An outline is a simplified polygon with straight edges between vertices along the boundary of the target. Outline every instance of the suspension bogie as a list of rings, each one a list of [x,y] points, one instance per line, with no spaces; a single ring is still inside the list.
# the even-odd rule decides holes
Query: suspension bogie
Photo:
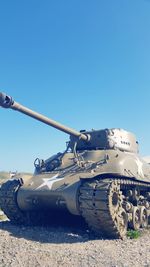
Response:
[[[130,188],[123,190],[124,194],[124,199],[123,206],[127,214],[128,218],[128,227],[134,230],[138,230],[140,228],[145,228],[148,226],[150,213],[150,207],[149,196],[149,192],[146,191],[149,189],[142,187],[140,189],[140,185],[136,186],[130,186]]]

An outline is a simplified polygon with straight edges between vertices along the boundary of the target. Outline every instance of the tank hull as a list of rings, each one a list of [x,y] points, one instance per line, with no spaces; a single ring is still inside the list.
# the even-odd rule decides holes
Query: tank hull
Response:
[[[77,166],[75,171],[73,166],[67,171],[58,170],[57,172],[46,173],[32,176],[26,183],[26,180],[19,190],[17,196],[17,202],[20,209],[24,211],[30,210],[47,209],[54,209],[58,210],[62,209],[67,210],[71,213],[76,215],[80,215],[80,210],[78,198],[79,192],[80,187],[82,182],[89,179],[95,179],[100,180],[106,177],[125,179],[125,178],[139,181],[144,182],[150,184],[150,165],[138,157],[137,155],[129,153],[124,153],[120,151],[107,150],[105,151],[92,151],[85,153],[85,158],[91,159],[89,157],[95,158],[95,162],[90,162],[83,168]],[[81,156],[84,156],[83,152]]]

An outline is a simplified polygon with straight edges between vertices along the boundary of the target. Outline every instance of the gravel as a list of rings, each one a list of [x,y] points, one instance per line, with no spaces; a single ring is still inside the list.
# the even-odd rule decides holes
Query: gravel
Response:
[[[14,226],[8,221],[0,222],[0,242],[1,246],[0,253],[0,267],[51,267],[55,267],[59,266],[64,267],[75,266],[84,267],[88,266],[109,267],[130,267],[128,266],[137,267],[150,267],[150,230],[145,230],[140,237],[137,239],[111,240],[97,239],[91,236],[86,227],[81,224],[62,226],[59,225],[42,227],[43,226],[34,227]]]

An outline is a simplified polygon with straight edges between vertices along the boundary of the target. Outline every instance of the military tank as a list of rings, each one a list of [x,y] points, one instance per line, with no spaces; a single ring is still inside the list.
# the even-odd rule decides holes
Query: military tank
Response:
[[[45,160],[37,158],[34,163],[35,167],[35,171],[32,177],[26,180],[21,177],[16,177],[2,184],[0,191],[0,206],[12,223],[19,224],[30,224],[38,222],[44,212],[52,218],[54,213],[63,211],[84,218],[90,229],[98,236],[104,236],[110,238],[124,238],[128,229],[130,228],[135,230],[148,227],[150,215],[150,165],[139,156],[138,151],[138,143],[134,134],[122,129],[117,128],[86,131],[76,131],[27,108],[14,101],[12,97],[0,92],[0,106],[4,108],[9,108],[20,112],[53,127],[70,135],[70,139],[64,152],[60,152]]]

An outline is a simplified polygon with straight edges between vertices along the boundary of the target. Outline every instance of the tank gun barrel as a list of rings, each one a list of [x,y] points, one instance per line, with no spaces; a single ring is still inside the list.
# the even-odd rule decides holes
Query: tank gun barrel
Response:
[[[85,141],[89,141],[89,136],[73,129],[63,125],[53,120],[48,118],[37,112],[33,111],[30,109],[14,101],[12,97],[7,95],[4,93],[0,92],[0,106],[4,108],[9,108],[20,112],[31,117],[48,125],[53,127],[70,135],[72,135],[76,137]]]

